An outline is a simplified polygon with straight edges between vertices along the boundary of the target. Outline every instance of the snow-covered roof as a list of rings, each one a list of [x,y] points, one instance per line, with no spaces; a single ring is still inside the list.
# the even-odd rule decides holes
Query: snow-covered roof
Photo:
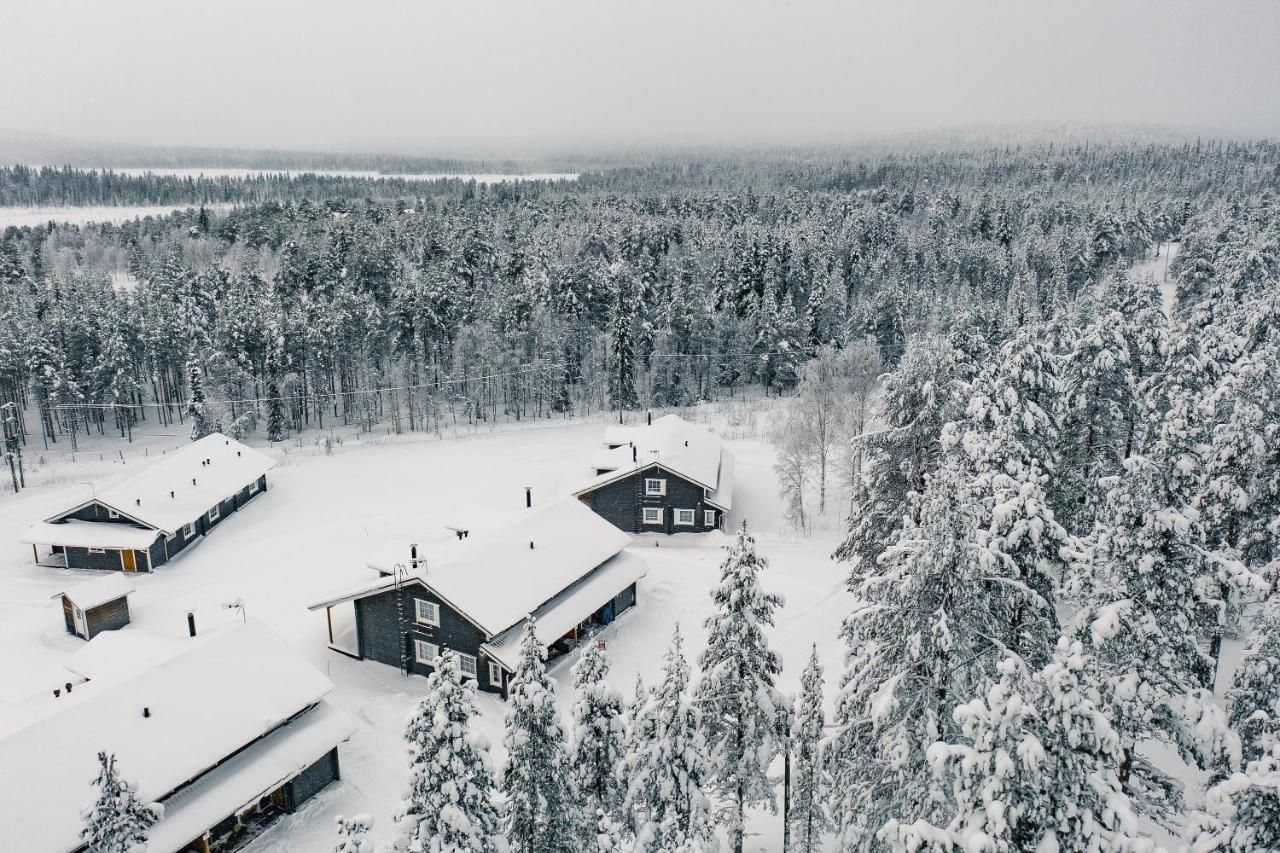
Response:
[[[181,849],[219,821],[246,805],[268,794],[312,764],[356,732],[356,726],[350,717],[325,702],[321,703],[247,748],[164,801],[164,817],[150,830],[147,846],[149,853],[165,853]]]
[[[9,787],[0,799],[0,850],[21,850],[30,853],[62,853],[79,849],[80,812],[92,799],[99,751],[115,753],[122,775],[137,784],[141,800],[155,802],[319,701],[333,685],[268,628],[253,623],[230,626],[209,636],[192,640],[188,650],[128,679],[83,684],[50,714],[0,740],[0,778],[22,781]],[[246,803],[255,792],[246,790]]]
[[[147,550],[160,534],[157,530],[138,527],[124,523],[85,521],[72,519],[61,523],[38,522],[31,525],[19,536],[19,541],[28,544],[58,545],[83,548],[88,547],[122,549]]]
[[[81,610],[88,610],[132,593],[135,589],[131,578],[113,572],[95,580],[77,585],[61,593]]]
[[[722,440],[714,434],[673,414],[659,418],[651,424],[631,427],[611,427],[606,433],[605,448],[596,452],[589,463],[593,475],[575,488],[574,494],[581,494],[656,464],[676,475],[700,485],[708,491],[717,491],[720,487],[721,460],[724,453]],[[608,450],[613,443],[621,445]]]
[[[705,501],[725,511],[732,510],[732,504],[735,467],[735,458],[732,452],[725,447],[721,453],[721,460],[718,484],[716,489],[706,494]]]
[[[140,472],[120,482],[97,491],[94,498],[80,505],[96,502],[108,506],[124,516],[167,533],[171,533],[194,520],[219,502],[228,498],[273,468],[275,463],[266,455],[220,433],[213,433],[169,454]],[[66,512],[45,520],[54,521]]]
[[[597,610],[637,580],[647,574],[647,564],[639,556],[623,551],[537,609],[533,614],[537,636],[545,647],[562,637],[588,615]],[[527,617],[482,646],[483,650],[512,672],[517,668],[521,636],[528,618]]]
[[[191,639],[185,635],[166,634],[138,631],[130,627],[120,630],[100,632],[65,660],[65,670],[83,678],[96,681],[113,681],[134,675],[182,653],[191,647]]]
[[[419,565],[416,571],[410,567],[410,543],[388,541],[374,555],[368,566],[381,572],[392,572],[397,564],[410,568],[407,577],[421,582],[492,637],[504,631],[619,552],[631,538],[577,500],[566,499],[510,514],[506,523],[471,532],[467,538],[419,545]],[[311,606],[312,610],[386,591],[396,585],[393,577],[382,577],[339,591]]]

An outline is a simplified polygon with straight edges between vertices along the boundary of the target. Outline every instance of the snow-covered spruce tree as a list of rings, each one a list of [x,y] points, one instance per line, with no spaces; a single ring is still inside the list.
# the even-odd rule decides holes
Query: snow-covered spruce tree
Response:
[[[197,440],[218,430],[216,420],[210,416],[204,388],[204,371],[198,356],[193,349],[187,361],[187,369],[190,395],[186,413],[191,420],[192,439]]]
[[[822,750],[825,722],[823,707],[823,670],[819,661],[815,644],[801,679],[801,693],[790,735],[791,761],[791,783],[789,795],[790,849],[799,853],[815,853],[821,849],[822,837],[832,826],[826,805],[829,785]]]
[[[575,850],[578,840],[578,812],[570,785],[565,732],[555,708],[554,686],[546,671],[544,650],[536,635],[534,621],[530,618],[523,632],[518,666],[509,686],[509,709],[504,739],[508,755],[501,785],[507,801],[503,824],[510,848],[518,853],[552,853]]]
[[[80,837],[91,853],[144,853],[149,830],[164,813],[160,804],[143,804],[138,798],[136,786],[122,777],[117,769],[115,755],[102,752],[98,756],[100,767],[99,773],[93,784],[97,791],[95,802],[83,811]]]
[[[1228,723],[1239,741],[1240,765],[1262,757],[1280,741],[1280,591],[1277,591],[1259,613],[1254,626],[1254,642],[1236,671],[1226,697],[1228,708]]]
[[[1085,605],[1077,615],[1074,630],[1096,661],[1096,687],[1102,698],[1102,707],[1121,740],[1122,760],[1118,774],[1126,792],[1139,810],[1171,819],[1179,808],[1176,784],[1137,753],[1139,740],[1151,738],[1173,746],[1191,763],[1203,760],[1195,729],[1208,733],[1206,684],[1211,665],[1200,644],[1210,634],[1201,592],[1208,569],[1201,541],[1198,511],[1178,498],[1176,463],[1136,456],[1124,461],[1124,476],[1106,479],[1108,490],[1087,559]]]
[[[963,732],[961,742],[933,744],[928,757],[937,771],[951,776],[957,813],[946,827],[891,822],[881,834],[895,846],[911,850],[913,842],[935,849],[1012,851],[1033,850],[1094,851],[1124,849],[1136,832],[1134,818],[1119,785],[1116,769],[1120,759],[1118,738],[1086,692],[1079,675],[1087,663],[1081,644],[1061,640],[1051,663],[1038,673],[1027,674],[1021,661],[1010,656],[1000,663],[1000,680],[982,697],[960,706],[953,713]]]
[[[616,409],[633,409],[639,404],[636,388],[636,353],[632,325],[636,307],[629,298],[630,288],[621,269],[621,264],[615,264],[611,274],[616,291],[615,302],[609,321],[609,356],[611,365],[608,388],[610,405]]]
[[[886,822],[944,824],[950,812],[950,793],[928,766],[925,752],[935,740],[958,741],[959,732],[951,711],[969,697],[983,694],[998,676],[997,667],[1010,643],[1006,635],[1020,613],[1026,625],[1052,620],[1047,600],[1019,580],[1019,566],[1004,550],[1010,539],[992,530],[988,490],[970,475],[970,461],[962,449],[954,423],[943,430],[940,467],[928,476],[926,488],[899,539],[853,587],[858,604],[841,629],[849,653],[835,720],[840,726],[831,748],[833,807],[843,848],[876,847],[875,835]],[[1048,656],[1034,648],[1039,633],[1022,633],[1027,656]]]
[[[690,673],[683,651],[683,642],[677,625],[665,659],[662,682],[648,694],[647,701],[634,715],[629,751],[620,771],[627,784],[625,806],[636,829],[636,848],[650,851],[717,850],[718,846],[712,806],[705,792],[708,780],[709,766],[699,713],[688,701],[686,694]]]
[[[358,814],[349,818],[339,815],[335,819],[339,840],[334,849],[334,853],[374,853],[374,844],[367,836],[373,824],[373,817],[367,814]]]
[[[1097,482],[1100,478],[1118,475],[1125,457],[1129,426],[1135,421],[1138,402],[1137,391],[1122,319],[1118,312],[1109,312],[1091,321],[1076,339],[1064,363],[1065,398],[1063,408],[1055,514],[1072,534],[1086,535],[1091,529],[1099,497]]]
[[[446,651],[435,670],[428,676],[425,694],[407,720],[405,732],[410,760],[409,786],[396,816],[398,837],[394,849],[414,853],[493,853],[499,830],[499,816],[493,800],[492,767],[487,740],[471,727],[476,714],[474,681],[463,679],[455,653]]]
[[[577,699],[572,708],[572,733],[569,764],[576,800],[575,808],[590,814],[600,811],[611,820],[621,821],[624,815],[622,804],[624,790],[616,770],[625,757],[627,735],[622,696],[608,684],[609,663],[602,643],[588,643],[573,671]]]
[[[935,467],[940,451],[938,438],[943,425],[955,416],[961,403],[959,383],[953,376],[955,355],[948,342],[935,336],[915,338],[894,372],[885,377],[879,404],[879,415],[884,427],[855,441],[862,451],[861,475],[854,489],[849,533],[833,555],[836,559],[850,562],[854,583],[861,572],[871,570],[878,556],[897,539],[905,516],[914,511],[909,495],[924,491],[926,475]]]
[[[1191,849],[1196,853],[1217,853],[1224,850],[1233,853],[1253,853],[1280,849],[1280,741],[1262,755],[1210,788],[1205,794],[1205,809],[1192,823],[1188,833]]]
[[[596,820],[593,833],[588,841],[583,846],[583,853],[621,853],[632,850],[630,835],[624,825],[601,810],[596,812]]]
[[[767,771],[778,750],[775,727],[780,707],[786,702],[774,685],[783,663],[769,646],[763,630],[774,624],[774,613],[784,602],[780,596],[764,592],[760,585],[760,574],[769,563],[757,553],[756,544],[744,523],[720,568],[720,580],[712,595],[716,611],[706,619],[707,644],[698,661],[702,674],[693,696],[700,713],[705,741],[711,748],[708,782],[721,803],[717,822],[728,831],[733,852],[743,851],[746,810],[763,804],[776,811],[774,784]]]

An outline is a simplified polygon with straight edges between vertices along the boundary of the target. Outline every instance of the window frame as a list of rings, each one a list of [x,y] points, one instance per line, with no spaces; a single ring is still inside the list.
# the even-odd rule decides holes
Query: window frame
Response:
[[[648,525],[662,526],[665,522],[665,508],[661,507],[642,507],[642,523]],[[650,519],[650,513],[657,513],[657,519]]]
[[[197,533],[195,521],[185,524],[183,530],[184,539],[194,539]]]
[[[460,672],[464,677],[475,679],[478,683],[479,662],[476,656],[456,651],[453,652],[457,658]],[[470,672],[467,668],[468,663],[470,666]]]
[[[251,495],[257,493],[259,488],[258,481],[256,479],[250,483],[248,487],[248,493]]]
[[[89,546],[88,545],[87,550],[88,554],[94,555],[95,554],[101,555],[106,553],[106,549]]]
[[[425,599],[414,597],[414,615],[416,624],[432,627],[440,627],[440,605]],[[424,606],[431,608],[434,614],[434,619],[424,618],[422,612]]]
[[[709,527],[714,528],[716,525],[716,510],[712,509],[704,509],[704,527]]]
[[[441,652],[439,644],[433,643],[428,640],[414,637],[413,641],[414,645],[414,658],[417,663],[435,667],[438,663],[441,656]],[[434,657],[427,659],[422,656],[422,651],[424,647],[430,649],[434,649]]]
[[[121,514],[116,510],[112,508],[108,507],[107,509],[108,513],[108,518],[112,520],[119,519]]]
[[[691,527],[696,525],[696,509],[676,508],[674,511],[674,524],[678,526],[689,526]],[[682,521],[680,516],[684,513],[688,513],[688,521]]]
[[[209,521],[212,522],[220,519],[220,504],[215,504],[206,514]]]
[[[666,496],[667,492],[667,482],[665,478],[645,477],[645,496]],[[655,490],[651,488],[651,484],[658,484],[658,488]]]
[[[487,660],[488,669],[487,671],[489,684],[501,688],[503,682],[502,677],[502,666],[495,661]]]

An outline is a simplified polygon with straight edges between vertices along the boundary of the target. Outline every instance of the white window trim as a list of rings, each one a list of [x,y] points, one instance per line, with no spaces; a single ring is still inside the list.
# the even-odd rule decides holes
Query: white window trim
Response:
[[[249,495],[255,494],[259,488],[258,482],[259,481],[255,480],[249,484],[248,491]]]
[[[645,494],[652,496],[665,496],[667,493],[665,478],[653,478],[645,477]],[[656,490],[651,487],[655,483],[659,485]]]
[[[435,666],[438,662],[440,657],[440,650],[438,645],[427,641],[414,638],[414,648],[415,660],[419,663]],[[434,650],[432,657],[424,658],[423,653],[424,648],[428,650]]]
[[[652,525],[662,525],[664,522],[664,509],[660,507],[644,507],[642,513],[643,524]],[[656,513],[658,517],[654,518],[649,517],[651,513]]]
[[[184,538],[189,539],[194,538],[196,534],[196,522],[192,522],[185,525],[183,530]]]
[[[704,511],[704,526],[709,527],[714,527],[716,523],[716,511],[709,509]]]
[[[120,517],[120,513],[114,509],[108,508],[108,515],[109,519],[117,519]]]
[[[88,547],[86,551],[90,554],[105,554],[106,550],[105,548]]]
[[[674,509],[674,523],[678,526],[694,526],[696,521],[696,511],[692,509]],[[681,520],[683,514],[687,513],[688,521]]]
[[[490,685],[494,686],[501,687],[502,683],[502,668],[496,661],[488,661],[488,680]]]
[[[220,517],[220,505],[215,505],[208,511],[207,516],[210,521],[217,521]]]
[[[459,665],[459,670],[464,677],[474,678],[478,680],[478,662],[475,656],[459,652],[453,652],[457,657]]]
[[[440,614],[439,609],[439,605],[423,599],[414,598],[415,606],[414,604],[415,621],[419,624],[434,627],[439,627],[440,623],[439,618]],[[434,613],[434,617],[423,617],[423,610],[424,606],[431,609]]]

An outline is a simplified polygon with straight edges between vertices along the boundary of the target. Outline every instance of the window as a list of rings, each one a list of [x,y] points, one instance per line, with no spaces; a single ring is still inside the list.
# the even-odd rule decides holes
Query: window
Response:
[[[474,678],[478,678],[477,671],[477,660],[474,656],[458,652],[455,652],[459,662],[459,669],[464,676]]]
[[[90,547],[87,549],[89,554],[105,554],[105,549],[101,548]]]
[[[120,516],[116,510],[108,508],[108,515],[109,519],[118,519]]]
[[[435,665],[439,658],[439,645],[422,640],[414,639],[415,653],[415,657],[418,663]]]
[[[648,524],[661,525],[663,522],[663,509],[658,507],[645,507],[643,510],[643,523]]]
[[[194,538],[196,534],[196,526],[195,521],[186,525],[183,531],[184,538],[189,539]]]
[[[210,509],[207,514],[210,521],[216,521],[220,516],[220,510],[218,505],[216,505]]]
[[[254,494],[258,491],[259,487],[257,479],[250,484],[248,488],[248,492],[250,495]]]
[[[500,665],[493,661],[488,661],[488,680],[491,686],[501,687],[502,683],[502,669]]]
[[[645,483],[645,493],[648,495],[666,495],[666,480],[659,478],[646,478]]]
[[[685,526],[693,526],[695,522],[695,511],[692,509],[675,509],[675,524]]]
[[[438,627],[440,623],[439,605],[432,602],[420,599],[415,599],[415,613],[416,621],[420,624],[428,625]]]
[[[709,527],[716,527],[716,510],[704,510],[704,526]]]

